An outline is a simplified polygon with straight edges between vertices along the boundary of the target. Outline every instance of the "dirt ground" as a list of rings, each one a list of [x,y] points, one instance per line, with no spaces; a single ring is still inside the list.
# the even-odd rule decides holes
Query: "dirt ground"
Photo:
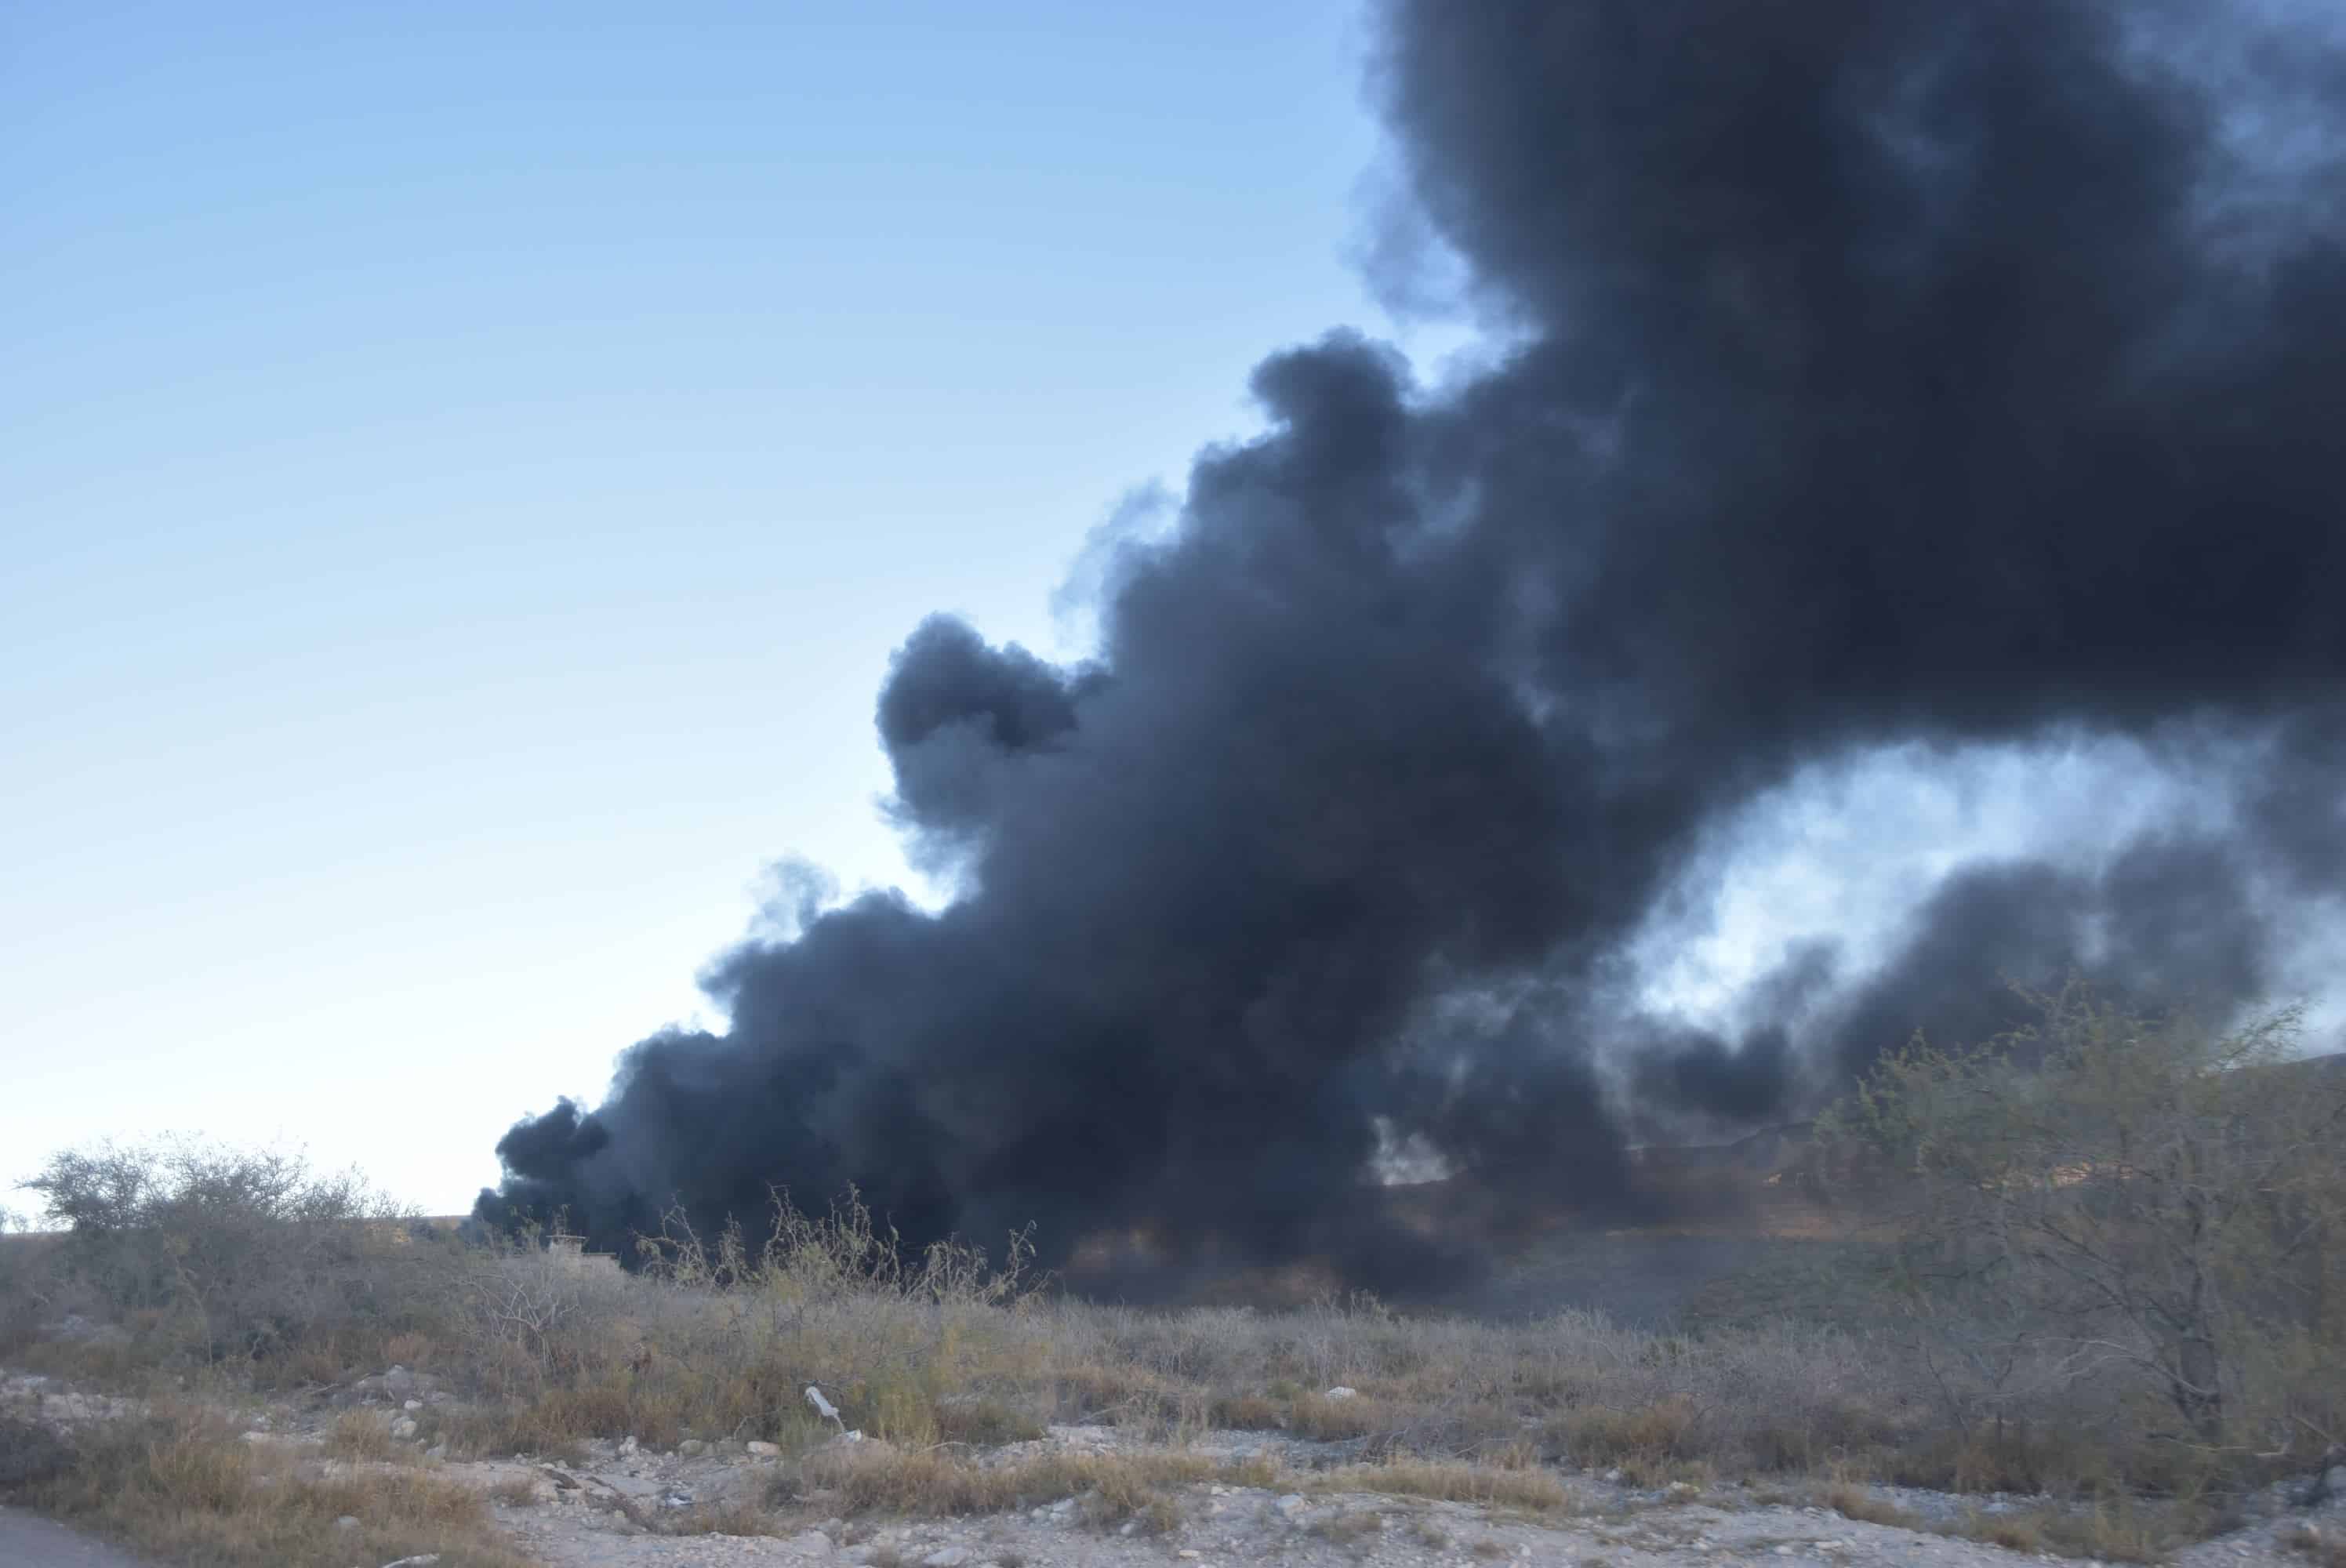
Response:
[[[1775,1565],[1938,1564],[1949,1568],[2007,1568],[2032,1556],[1960,1537],[1850,1520],[1818,1505],[1765,1502],[1749,1487],[1728,1485],[1691,1496],[1639,1492],[1591,1474],[1567,1478],[1581,1513],[1559,1517],[1360,1492],[1287,1492],[1203,1483],[1178,1496],[1178,1522],[1160,1533],[1090,1528],[1076,1499],[1017,1513],[965,1521],[846,1520],[826,1512],[821,1497],[782,1515],[780,1538],[657,1537],[595,1494],[599,1486],[627,1491],[645,1512],[672,1496],[720,1494],[758,1467],[638,1455],[632,1463],[615,1455],[586,1468],[589,1484],[530,1504],[501,1506],[499,1516],[526,1550],[558,1568],[705,1567],[755,1563],[923,1563],[933,1568],[1109,1568],[1278,1563],[1298,1568],[1382,1568],[1512,1563],[1622,1568],[1683,1568],[1735,1562]],[[2270,1515],[2174,1558],[2184,1568],[2308,1563],[2280,1537],[2306,1523],[2346,1540],[2346,1509],[2297,1511],[2277,1497]],[[1971,1510],[2022,1510],[2035,1500],[1952,1498],[1901,1492],[1882,1498],[1948,1525]],[[1191,1447],[1239,1457],[1262,1446],[1260,1433],[1208,1433]],[[1072,1447],[1118,1447],[1111,1429],[1056,1428],[1048,1441]],[[1321,1484],[1342,1484],[1338,1471],[1319,1473]]]
[[[417,1465],[488,1495],[496,1526],[523,1554],[554,1568],[712,1568],[730,1564],[819,1563],[922,1568],[1181,1568],[1274,1563],[1299,1568],[1399,1568],[1402,1565],[1571,1564],[1578,1568],[1693,1568],[1697,1564],[1932,1564],[1953,1568],[2004,1568],[2029,1556],[1953,1534],[1857,1521],[1776,1489],[1731,1484],[1638,1491],[1611,1472],[1558,1471],[1572,1502],[1540,1514],[1350,1489],[1341,1448],[1269,1432],[1208,1431],[1182,1445],[1182,1451],[1217,1462],[1270,1459],[1297,1485],[1290,1491],[1204,1481],[1170,1492],[1171,1510],[1147,1523],[1096,1526],[1082,1497],[1060,1498],[1018,1512],[967,1519],[849,1516],[837,1493],[814,1490],[774,1507],[768,1536],[671,1532],[699,1511],[739,1500],[769,1502],[782,1461],[722,1442],[692,1452],[648,1451],[627,1440],[605,1440],[555,1461],[529,1454],[460,1461],[423,1451],[384,1461],[327,1458],[327,1433],[355,1396],[342,1392],[236,1407],[247,1438],[321,1466]],[[2310,1528],[2325,1540],[2346,1540],[2346,1499],[2313,1506],[2280,1489],[2251,1502],[2240,1527],[2175,1555],[2179,1568],[2304,1568],[2310,1560],[2289,1540]],[[1049,1450],[1141,1458],[1159,1450],[1117,1427],[1072,1425],[983,1455],[979,1462],[1013,1462]],[[0,1392],[60,1425],[115,1418],[127,1407],[43,1379],[0,1374]],[[1872,1498],[1941,1530],[1972,1518],[2037,1507],[2040,1499],[1975,1498],[1877,1487]],[[840,1442],[842,1464],[885,1460],[883,1444]],[[46,1568],[48,1559],[18,1552],[5,1562]]]

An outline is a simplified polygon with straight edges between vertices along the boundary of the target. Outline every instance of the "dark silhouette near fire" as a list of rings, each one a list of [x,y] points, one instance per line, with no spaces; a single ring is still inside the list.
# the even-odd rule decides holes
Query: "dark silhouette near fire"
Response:
[[[903,824],[961,891],[941,914],[871,895],[720,959],[709,982],[731,1024],[636,1044],[607,1101],[516,1125],[484,1215],[563,1209],[602,1246],[677,1202],[701,1217],[762,1211],[770,1183],[817,1202],[852,1181],[914,1241],[1035,1221],[1047,1258],[1098,1230],[1145,1232],[1168,1258],[1324,1257],[1354,1279],[1392,1288],[1433,1261],[1360,1199],[1379,1148],[1413,1137],[1488,1189],[1601,1208],[1630,1201],[1625,1140],[1647,1120],[1764,1118],[1914,1029],[1993,1026],[1996,982],[2083,965],[2144,996],[2247,997],[2272,981],[2269,888],[2346,891],[2346,43],[2307,8],[2103,0],[1596,0],[1534,5],[1423,0],[1388,7],[1375,78],[1425,229],[1464,260],[1475,301],[1517,346],[1457,386],[1415,389],[1392,354],[1349,333],[1271,356],[1253,375],[1271,433],[1198,458],[1173,534],[1125,550],[1103,583],[1096,664],[1065,670],[939,618],[913,633],[878,701]],[[1974,865],[1942,886],[1904,951],[1863,971],[1812,947],[1752,993],[1749,1033],[1728,1039],[1638,1012],[1623,947],[1731,813],[1810,766],[1901,743],[1956,748],[2119,736],[2178,759],[2262,748],[2228,817],[2147,837],[2105,866]]]

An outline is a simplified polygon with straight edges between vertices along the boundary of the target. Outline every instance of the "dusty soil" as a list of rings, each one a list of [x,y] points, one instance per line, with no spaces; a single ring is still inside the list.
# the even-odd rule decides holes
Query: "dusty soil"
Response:
[[[1268,1457],[1301,1479],[1292,1492],[1205,1482],[1175,1491],[1170,1528],[1093,1526],[1080,1498],[1062,1498],[1020,1512],[972,1519],[845,1517],[836,1495],[816,1492],[774,1510],[770,1535],[670,1534],[698,1510],[736,1500],[765,1502],[780,1461],[723,1443],[692,1453],[651,1451],[627,1440],[604,1440],[558,1461],[526,1454],[468,1461],[420,1451],[399,1459],[488,1494],[496,1522],[520,1550],[553,1568],[713,1568],[727,1564],[814,1563],[923,1568],[1183,1568],[1276,1562],[1295,1568],[1372,1568],[1512,1563],[1657,1568],[1739,1563],[1769,1565],[1890,1563],[2007,1568],[2028,1555],[1942,1533],[1866,1522],[1739,1484],[1641,1492],[1609,1473],[1558,1472],[1573,1498],[1572,1512],[1543,1515],[1344,1489],[1350,1457],[1341,1447],[1260,1432],[1208,1431],[1184,1448],[1215,1461]],[[2249,1505],[2249,1523],[2172,1558],[2182,1568],[2304,1568],[2310,1560],[2283,1539],[2310,1524],[2327,1539],[2346,1539],[2346,1498],[2309,1508],[2280,1489]],[[236,1407],[249,1441],[315,1456],[321,1466],[358,1463],[324,1457],[326,1431],[347,1407],[404,1409],[403,1392],[447,1397],[397,1370],[324,1396]],[[110,1419],[129,1408],[122,1402],[0,1370],[0,1396],[61,1425]],[[2039,1501],[1878,1489],[1876,1497],[1943,1529],[1972,1514],[2027,1508]],[[1141,1456],[1149,1446],[1115,1427],[1068,1425],[987,1456],[1004,1463],[1049,1448]]]

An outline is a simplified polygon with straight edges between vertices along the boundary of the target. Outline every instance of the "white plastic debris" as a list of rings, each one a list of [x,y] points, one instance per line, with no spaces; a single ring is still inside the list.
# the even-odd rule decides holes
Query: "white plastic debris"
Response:
[[[843,1433],[846,1430],[839,1411],[822,1394],[816,1385],[809,1384],[804,1390],[805,1397],[821,1418],[832,1421]]]

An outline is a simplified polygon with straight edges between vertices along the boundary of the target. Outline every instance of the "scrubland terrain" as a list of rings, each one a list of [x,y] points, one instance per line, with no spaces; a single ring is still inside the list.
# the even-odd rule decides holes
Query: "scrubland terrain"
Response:
[[[491,1247],[384,1214],[357,1185],[281,1157],[197,1148],[87,1151],[52,1162],[43,1191],[72,1230],[0,1243],[0,1495],[179,1563],[495,1565],[835,1562],[935,1564],[1862,1562],[1994,1563],[2022,1553],[2197,1563],[2346,1561],[2345,1388],[2323,1126],[2336,1075],[2289,1078],[2285,1112],[2215,1100],[2191,1113],[2214,1143],[2173,1145],[2183,1228],[2162,1237],[2157,1168],[2103,1186],[2063,1087],[2146,1096],[2127,1116],[2129,1147],[2205,1082],[2238,1095],[2241,1064],[2117,1084],[2094,1059],[2033,1071],[2025,1105],[2061,1136],[2043,1182],[1988,1135],[1997,1089],[1961,1058],[1907,1056],[1827,1131],[1852,1180],[1889,1130],[1962,1106],[1968,1158],[1994,1156],[1999,1183],[1948,1172],[1949,1194],[1865,1177],[1882,1201],[1755,1204],[1741,1238],[1691,1226],[1627,1236],[1569,1230],[1535,1239],[1498,1278],[1519,1296],[1592,1267],[1732,1241],[1725,1268],[1669,1275],[1674,1311],[1636,1327],[1578,1307],[1473,1317],[1332,1296],[1300,1307],[1139,1309],[1079,1299],[1023,1271],[1023,1257],[949,1246],[907,1258],[852,1198],[817,1219],[781,1207],[766,1234],[670,1232],[628,1273],[525,1236]],[[2092,1301],[2066,1293],[2059,1256],[2013,1243],[2035,1225],[2101,1255]],[[2160,1294],[2198,1267],[2197,1298]]]

